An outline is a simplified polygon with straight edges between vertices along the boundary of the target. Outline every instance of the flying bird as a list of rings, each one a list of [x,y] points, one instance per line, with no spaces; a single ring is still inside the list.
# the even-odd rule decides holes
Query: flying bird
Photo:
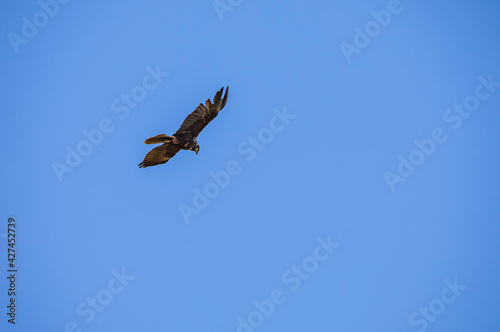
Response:
[[[192,113],[187,116],[176,133],[171,136],[160,134],[149,138],[144,141],[145,144],[163,144],[156,147],[146,154],[145,158],[138,166],[141,168],[167,163],[178,152],[182,149],[194,151],[197,155],[199,151],[199,145],[196,139],[205,126],[213,120],[224,107],[227,101],[228,95],[228,88],[227,86],[223,98],[222,95],[224,88],[221,88],[215,95],[212,102],[208,98],[204,105],[202,102]]]

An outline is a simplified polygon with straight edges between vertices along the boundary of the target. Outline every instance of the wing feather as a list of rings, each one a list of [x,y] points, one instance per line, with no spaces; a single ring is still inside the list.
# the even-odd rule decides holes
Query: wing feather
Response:
[[[180,149],[178,146],[166,143],[156,147],[146,154],[144,159],[138,166],[141,168],[163,164],[169,161]]]
[[[221,88],[215,95],[212,103],[209,98],[205,103],[205,105],[200,103],[200,104],[192,113],[187,116],[177,132],[174,134],[189,133],[193,138],[197,138],[200,133],[206,126],[209,123],[213,120],[224,107],[227,101],[228,93],[228,87],[227,87],[223,98],[221,99],[224,88]]]

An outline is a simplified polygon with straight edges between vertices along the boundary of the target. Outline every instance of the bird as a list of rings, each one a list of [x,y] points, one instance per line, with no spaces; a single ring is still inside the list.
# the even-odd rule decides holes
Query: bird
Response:
[[[224,87],[217,91],[212,101],[208,98],[204,105],[202,102],[194,111],[187,116],[177,131],[171,137],[165,134],[161,134],[148,138],[143,142],[146,144],[161,144],[147,153],[144,159],[138,166],[142,168],[159,165],[166,163],[181,150],[187,150],[194,151],[197,155],[200,148],[196,139],[200,133],[218,114],[222,110],[226,104],[228,96],[228,91],[229,87],[228,85],[222,98]]]

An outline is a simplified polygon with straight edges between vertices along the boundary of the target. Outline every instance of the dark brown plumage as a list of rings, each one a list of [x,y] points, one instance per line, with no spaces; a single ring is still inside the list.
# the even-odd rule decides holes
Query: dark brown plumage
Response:
[[[224,107],[227,101],[228,95],[228,86],[222,98],[223,88],[221,88],[215,95],[212,102],[208,98],[204,104],[200,104],[192,113],[187,116],[176,133],[171,136],[160,134],[145,140],[145,144],[163,144],[153,149],[147,153],[144,159],[138,166],[142,168],[166,163],[178,152],[182,149],[194,151],[198,154],[199,146],[196,140],[201,131],[205,128],[207,124],[213,120]]]

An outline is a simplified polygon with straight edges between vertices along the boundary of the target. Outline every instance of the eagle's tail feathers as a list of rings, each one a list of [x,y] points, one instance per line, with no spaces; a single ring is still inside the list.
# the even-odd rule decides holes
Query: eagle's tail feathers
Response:
[[[144,141],[145,144],[154,144],[167,143],[171,142],[174,138],[174,137],[163,134],[160,134],[149,138]]]

